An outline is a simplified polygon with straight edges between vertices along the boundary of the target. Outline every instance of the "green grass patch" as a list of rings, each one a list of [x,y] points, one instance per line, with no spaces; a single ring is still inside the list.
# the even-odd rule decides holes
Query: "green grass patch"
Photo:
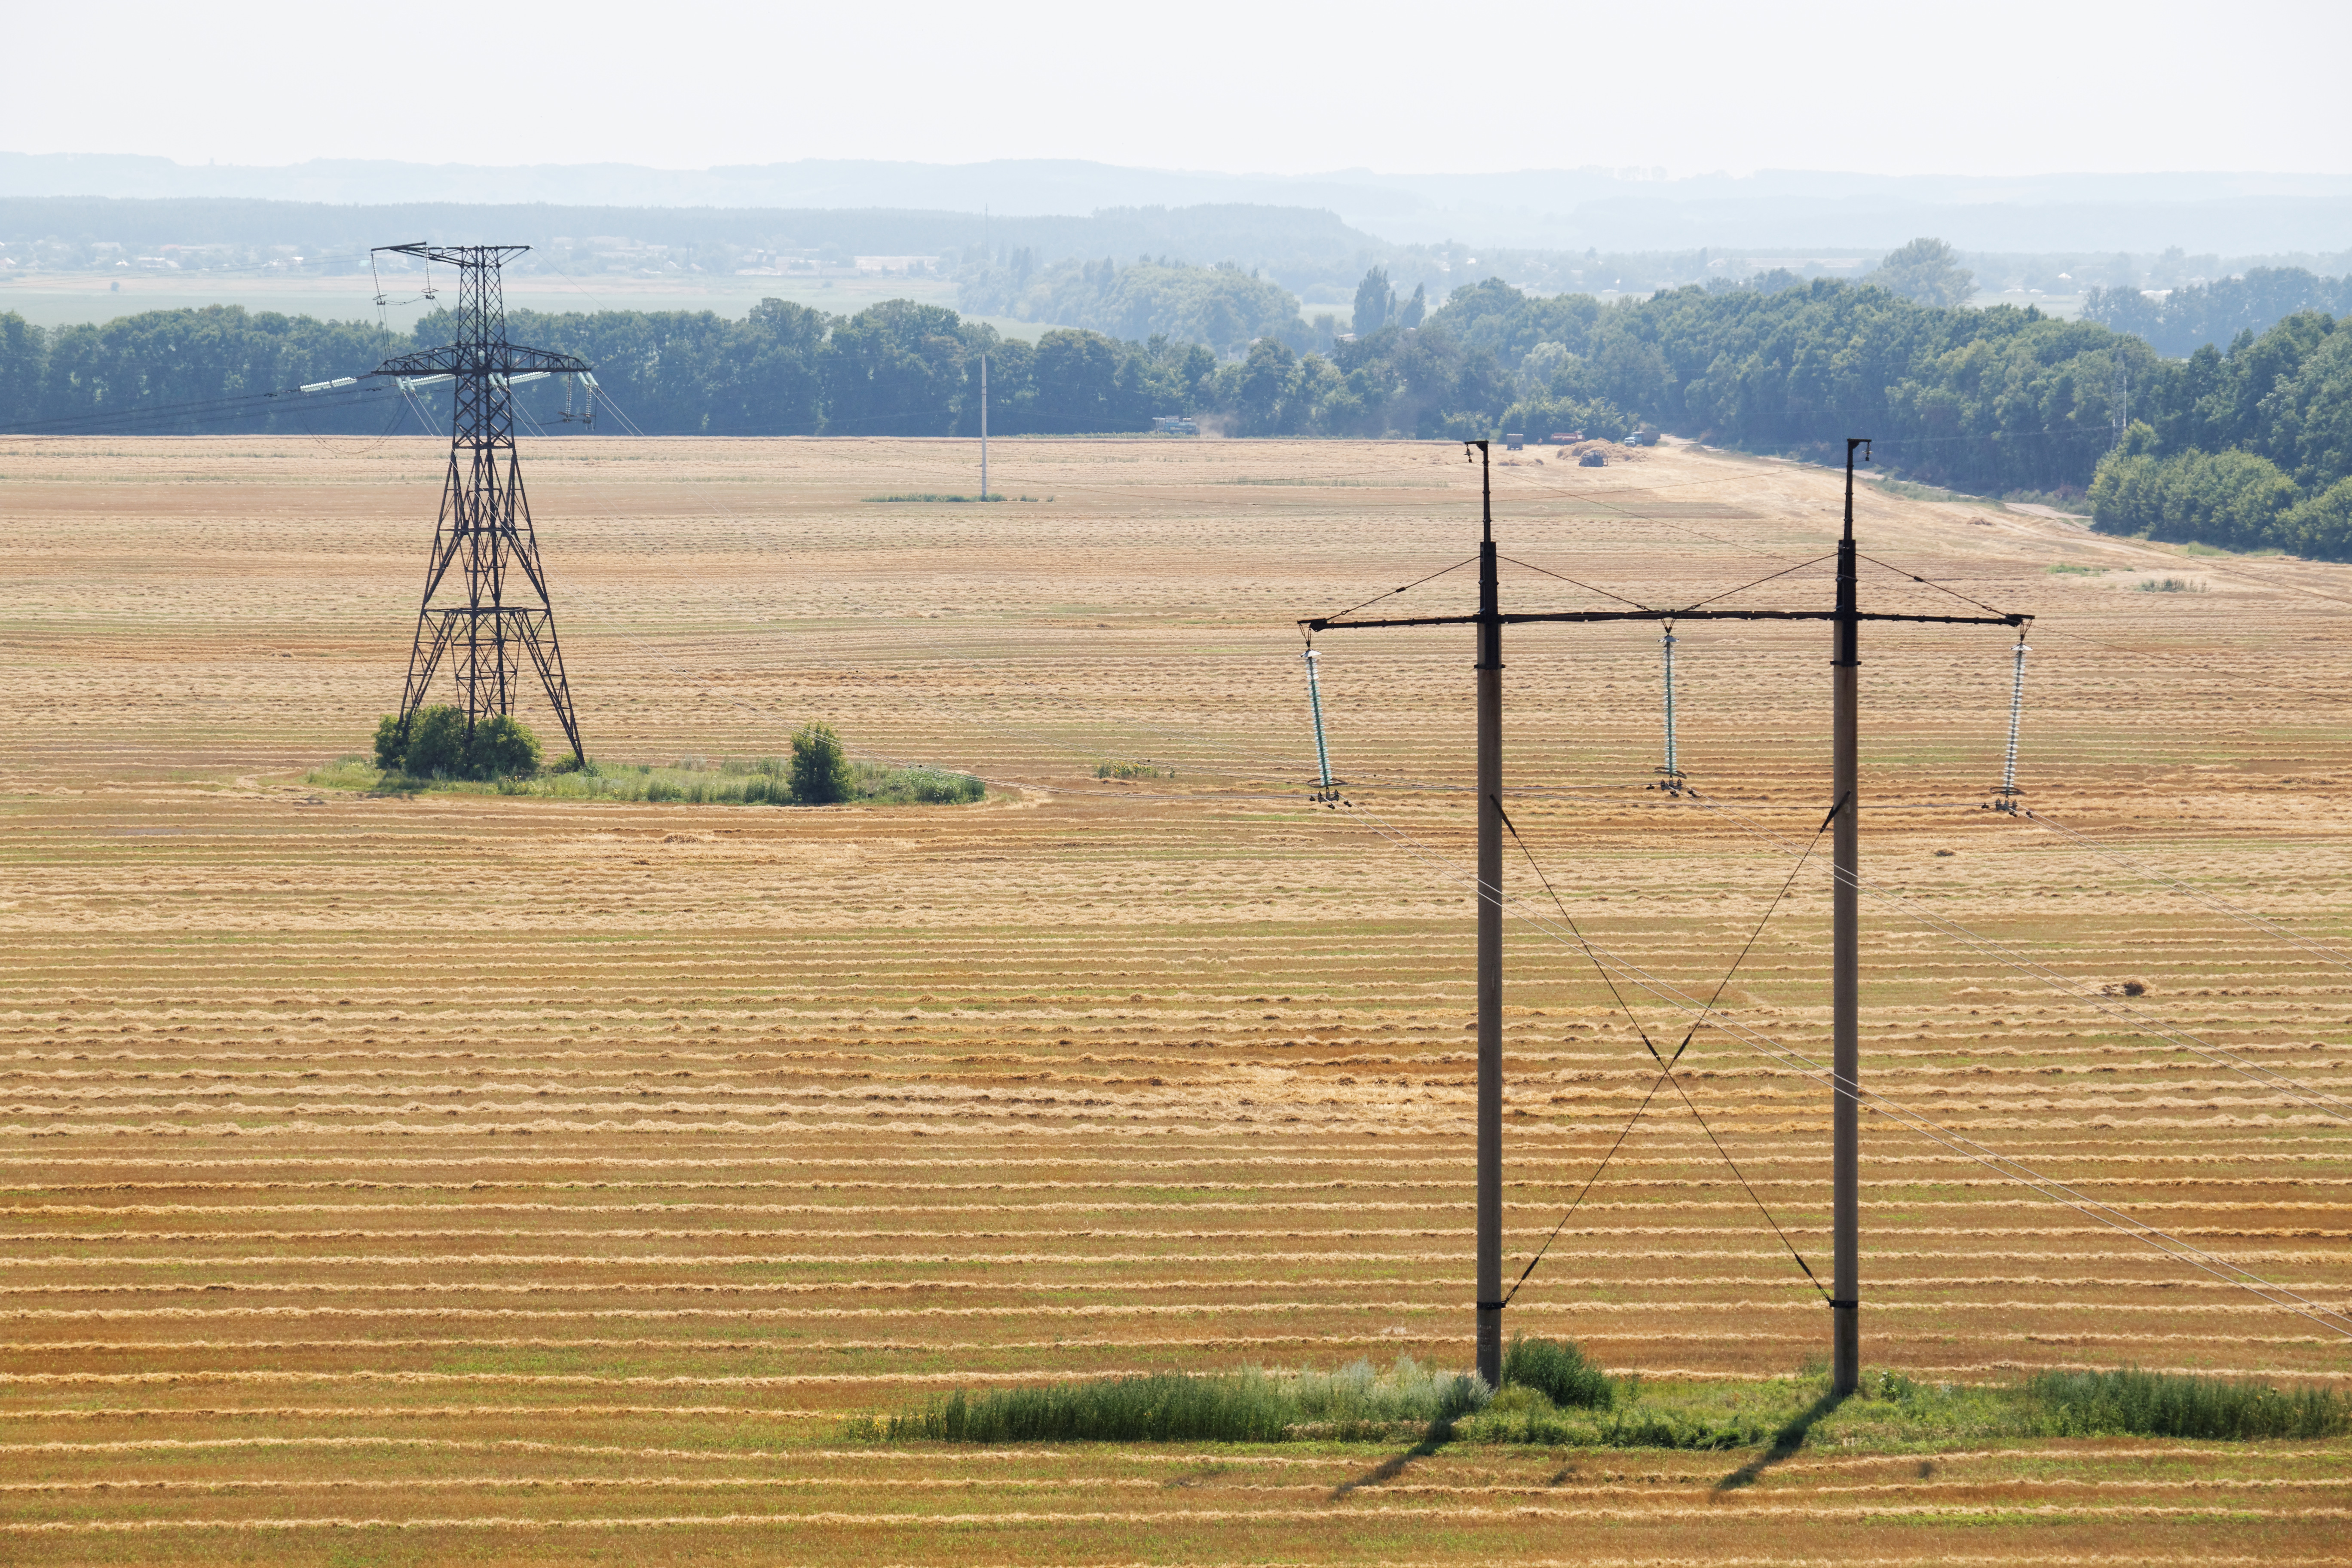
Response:
[[[668,764],[592,763],[585,768],[492,781],[415,778],[381,769],[362,756],[346,755],[306,773],[302,782],[314,787],[384,795],[427,793],[520,795],[559,800],[722,805],[793,805],[790,758],[681,758]],[[975,775],[931,767],[855,762],[848,804],[895,805],[962,805],[985,798],[987,785]]]
[[[2105,568],[2067,563],[2059,563],[2045,568],[2047,574],[2093,576],[2105,574],[2109,569]]]
[[[920,1410],[849,1422],[843,1435],[850,1440],[966,1442],[986,1444],[1041,1441],[1204,1441],[1271,1442],[1299,1438],[1377,1439],[1447,1425],[1486,1403],[1486,1389],[1473,1376],[1423,1367],[1406,1357],[1382,1373],[1363,1360],[1332,1373],[1244,1371],[1213,1374],[1160,1373],[968,1394],[961,1390]]]
[[[2249,550],[2233,550],[2192,541],[2179,544],[2177,548],[2184,554],[2198,557],[2232,557],[2256,559],[2268,558],[2284,558],[2285,552],[2275,546],[2264,546]]]
[[[2284,1390],[2263,1382],[2127,1370],[2045,1373],[2033,1376],[2025,1389],[2042,1423],[2042,1431],[2053,1436],[2126,1435],[2227,1440],[2330,1437],[2352,1433],[2352,1400],[2318,1387]]]
[[[2181,593],[2200,594],[2209,591],[2208,584],[2200,580],[2168,576],[2163,578],[2141,582],[2137,586],[2137,591],[2155,593]]]
[[[2352,1434],[2352,1399],[2318,1388],[2284,1390],[2265,1382],[2135,1371],[2042,1373],[2021,1383],[1979,1385],[1922,1383],[1895,1371],[1866,1374],[1856,1395],[1837,1400],[1818,1374],[1756,1382],[1650,1383],[1609,1377],[1568,1342],[1523,1339],[1507,1350],[1503,1387],[1492,1394],[1475,1377],[1401,1360],[1384,1373],[1364,1360],[1332,1372],[1247,1369],[1218,1374],[1162,1373],[950,1394],[922,1408],[845,1423],[845,1440],[876,1442],[1396,1441],[1564,1447],[1792,1451],[1809,1444],[1881,1452],[1927,1451],[1992,1440],[2128,1436],[2220,1440],[2326,1438]]]
[[[1173,769],[1166,769],[1143,762],[1105,761],[1097,763],[1094,775],[1100,779],[1137,780],[1172,778],[1176,776]]]

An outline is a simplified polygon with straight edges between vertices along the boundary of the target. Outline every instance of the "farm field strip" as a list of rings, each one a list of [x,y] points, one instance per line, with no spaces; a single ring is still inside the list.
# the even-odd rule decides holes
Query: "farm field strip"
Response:
[[[412,1560],[896,1561],[1130,1562],[1139,1531],[1193,1560],[1654,1559],[2099,1561],[2120,1542],[2184,1562],[2330,1560],[2352,1500],[2342,1446],[2037,1441],[1935,1455],[1619,1453],[843,1448],[839,1422],[946,1394],[1129,1370],[1467,1355],[1469,987],[1466,649],[1441,637],[1363,633],[1322,647],[1334,760],[1367,823],[1304,801],[1312,756],[1294,621],[1423,576],[1469,549],[1476,475],[1442,447],[1010,443],[1001,508],[874,504],[866,496],[963,487],[964,443],[595,441],[533,447],[533,500],[591,750],[625,763],[774,757],[801,721],[833,721],[864,753],[979,771],[995,789],[975,808],[824,811],[335,792],[302,775],[364,742],[398,685],[443,455],[424,442],[24,441],[0,447],[20,531],[0,638],[20,679],[0,696],[0,925],[14,961],[0,1020],[0,1561],[67,1550],[82,1561],[303,1556],[329,1534]],[[1873,634],[1865,651],[1864,877],[1916,907],[1865,904],[1864,1074],[1872,1089],[2325,1302],[2352,1304],[2352,1062],[2345,969],[2057,834],[1980,810],[2005,735],[2007,641],[1926,628]],[[1864,549],[1979,599],[2033,610],[2023,773],[2035,811],[2339,952],[2352,944],[2347,879],[2341,568],[2219,561],[1872,492]],[[1657,793],[1656,630],[1514,634],[1507,743],[1514,819],[1594,943],[1703,998],[1748,937],[1824,807],[1818,630],[1680,630],[1682,756],[1713,809]],[[1744,1386],[1793,1373],[1821,1349],[1819,1302],[1738,1181],[1809,1257],[1826,1251],[1827,1102],[1811,1080],[1702,1029],[1682,1082],[1741,1168],[1736,1179],[1676,1098],[1655,1097],[1510,1313],[1520,1331],[1575,1337],[1611,1368]],[[2342,1342],[1865,1118],[1865,1357],[1918,1378],[1980,1382],[2085,1363],[2234,1371],[2344,1388]],[[1822,472],[1666,447],[1602,472],[1496,468],[1505,554],[1656,604],[1688,603],[1822,552],[1837,500]],[[1507,1247],[1531,1253],[1656,1081],[1640,1037],[1678,1043],[1688,1018],[1641,994],[1626,1019],[1573,947],[1521,926],[1510,937]],[[1810,1056],[1826,1035],[1827,872],[1800,877],[1722,999],[1731,1019]],[[2194,596],[2104,588],[2060,563],[2197,575]],[[1949,919],[2059,974],[2072,996],[1931,927]],[[1873,570],[1872,607],[1945,612],[1942,593]],[[1510,565],[1513,601],[1571,607],[1580,590]],[[2119,1006],[2285,1083],[2137,1031]],[[1825,596],[1825,565],[1749,595]],[[1462,574],[1409,597],[1454,608]],[[1549,910],[1523,862],[1508,890]]]

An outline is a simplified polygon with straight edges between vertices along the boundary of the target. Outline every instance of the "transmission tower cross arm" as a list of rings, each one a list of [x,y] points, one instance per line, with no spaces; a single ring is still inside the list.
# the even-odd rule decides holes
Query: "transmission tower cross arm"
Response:
[[[494,346],[486,363],[478,361],[476,349],[464,343],[436,346],[389,359],[368,374],[374,376],[415,377],[452,374],[488,374],[512,376],[528,374],[585,374],[593,370],[590,363],[567,353],[516,345]]]
[[[525,253],[532,247],[528,245],[451,246],[426,241],[419,241],[372,247],[371,254],[397,254],[455,267],[495,268],[509,257]]]

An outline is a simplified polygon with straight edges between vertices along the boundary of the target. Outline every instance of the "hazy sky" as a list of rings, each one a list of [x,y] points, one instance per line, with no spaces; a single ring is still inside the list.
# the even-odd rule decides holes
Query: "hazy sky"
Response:
[[[320,156],[486,164],[615,162],[682,168],[838,156],[957,163],[996,157],[1067,157],[1166,168],[1287,174],[1357,166],[1402,172],[1657,165],[1677,174],[1768,167],[1958,174],[2195,170],[2352,173],[2352,0],[2103,0],[1966,5],[1691,3],[1419,5],[979,0],[845,5],[383,2],[45,5],[12,0],[0,14],[12,58],[0,151],[155,153],[190,163],[285,163]]]

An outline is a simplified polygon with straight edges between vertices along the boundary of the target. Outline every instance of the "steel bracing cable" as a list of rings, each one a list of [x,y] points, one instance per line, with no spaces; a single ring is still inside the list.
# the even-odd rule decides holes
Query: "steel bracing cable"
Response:
[[[1766,576],[1715,595],[1681,608],[1685,612],[1699,608],[1760,584],[1835,558],[1832,552],[1804,561]]]
[[[1513,823],[1499,799],[1495,799],[1494,810],[1506,826],[1510,828],[1510,840],[1519,847],[1519,853],[1527,857],[1527,868],[1536,874],[1536,880],[1543,884],[1543,891],[1552,898],[1552,907],[1559,910],[1559,921],[1566,921],[1578,947],[1583,947],[1587,959],[1592,959],[1592,969],[1597,969],[1609,988],[1609,994],[1615,995],[1619,1012],[1625,1013],[1625,1023],[1632,1025],[1635,1034],[1642,1037],[1642,1048],[1649,1052],[1649,1059],[1658,1064],[1658,1081],[1649,1087],[1649,1093],[1642,1097],[1642,1105],[1638,1105],[1616,1136],[1616,1142],[1612,1142],[1606,1154],[1601,1154],[1601,1162],[1592,1168],[1592,1175],[1585,1179],[1585,1184],[1564,1215],[1559,1215],[1559,1224],[1552,1227],[1552,1232],[1536,1250],[1536,1257],[1527,1259],[1527,1268],[1519,1270],[1519,1279],[1515,1279],[1508,1293],[1503,1296],[1503,1303],[1507,1308],[1519,1293],[1519,1289],[1536,1270],[1536,1267],[1552,1248],[1552,1241],[1556,1241],[1583,1204],[1585,1197],[1606,1169],[1630,1134],[1643,1112],[1649,1110],[1649,1102],[1658,1096],[1658,1089],[1666,1084],[1673,1084],[1675,1090],[1687,1108],[1694,1121],[1698,1121],[1698,1129],[1707,1135],[1707,1142],[1712,1142],[1717,1154],[1722,1154],[1725,1165],[1731,1169],[1731,1173],[1748,1192],[1748,1196],[1777,1237],[1780,1237],[1780,1245],[1788,1248],[1788,1256],[1797,1261],[1797,1268],[1804,1270],[1804,1278],[1813,1280],[1813,1289],[1821,1291],[1821,1300],[1830,1300],[1828,1290],[1821,1290],[1821,1279],[1813,1276],[1813,1266],[1804,1260],[1804,1253],[1801,1253],[1773,1215],[1755,1189],[1731,1156],[1731,1152],[1726,1150],[1705,1117],[1699,1117],[1698,1107],[1675,1074],[1675,1064],[1682,1060],[1682,1052],[1691,1049],[1691,1037],[1698,1034],[1698,1022],[1691,1026],[1691,1032],[1682,1037],[1682,1044],[1675,1047],[1674,1058],[1661,1058],[1658,1054],[1658,1047],[1649,1037],[1649,1031],[1642,1027],[1642,1020],[1635,1018],[1632,1008],[1625,1006],[1625,996],[1616,984],[1616,979],[1602,966],[1599,957],[1592,951],[1592,943],[1585,940],[1585,934],[1576,927],[1576,917],[1569,913],[1569,905],[1561,900],[1549,877],[1543,875],[1543,867],[1536,858],[1536,851],[1527,846],[1527,839],[1520,836],[1517,823]],[[1715,1005],[1724,994],[1724,986],[1731,983],[1731,974],[1736,973],[1748,953],[1748,947],[1755,947],[1755,938],[1764,932],[1764,920],[1771,920],[1771,913],[1788,895],[1788,889],[1798,879],[1790,871],[1790,879],[1780,884],[1780,891],[1773,894],[1773,900],[1764,911],[1764,919],[1757,922],[1757,929],[1748,940],[1748,946],[1740,948],[1740,957],[1731,962],[1731,968],[1715,986],[1715,995],[1707,999],[1707,1011],[1715,1011]],[[1837,819],[1837,811],[1833,810],[1820,822],[1824,831],[1832,821]],[[1817,843],[1822,836],[1817,833],[1813,837]],[[1700,1017],[1700,1024],[1706,1019],[1706,1012]]]
[[[1791,1074],[1853,1095],[1860,1105],[1921,1138],[2191,1268],[2300,1316],[2347,1340],[2352,1340],[2352,1314],[2314,1300],[2147,1223],[1933,1121],[1926,1115],[1857,1083],[1839,1080],[1832,1069],[1749,1026],[1718,1013],[1710,1022],[1731,1038]],[[1360,807],[1347,814],[1400,849],[1477,889],[1484,886],[1475,872],[1435,853]],[[1696,1016],[1703,1005],[1673,984],[1596,945],[1591,951],[1643,991]],[[1499,887],[1490,894],[1523,923],[1563,945],[1585,945]]]
[[[1473,555],[1394,589],[1382,592],[1360,604],[1322,619],[1334,621],[1339,620],[1385,598],[1403,594],[1413,588],[1475,563],[1478,558]]]
[[[1584,583],[1560,573],[1514,558],[1498,555],[1497,560],[1565,582],[1590,592],[1637,609],[1649,610],[1651,606],[1606,589]]]
[[[1795,868],[1777,891],[1742,949],[1717,986],[1702,1012],[1670,1058],[1661,1058],[1656,1048],[1626,1005],[1613,979],[1602,966],[1521,835],[1496,800],[1496,810],[1573,936],[1608,984],[1619,1007],[1634,1026],[1645,1048],[1660,1068],[1660,1081],[1654,1084],[1582,1190],[1505,1298],[1506,1307],[1528,1279],[1581,1202],[1647,1107],[1660,1084],[1671,1083],[1721,1157],[1809,1279],[1828,1301],[1830,1298],[1801,1253],[1791,1242],[1698,1110],[1681,1081],[1673,1078],[1673,1069],[1708,1016],[1712,1014],[1726,986],[1740,966],[1769,920],[1786,897],[1796,878]],[[1841,797],[1838,806],[1833,806],[1806,848],[1807,857],[1836,817],[1844,797]],[[1801,858],[1797,869],[1802,869]]]

